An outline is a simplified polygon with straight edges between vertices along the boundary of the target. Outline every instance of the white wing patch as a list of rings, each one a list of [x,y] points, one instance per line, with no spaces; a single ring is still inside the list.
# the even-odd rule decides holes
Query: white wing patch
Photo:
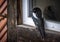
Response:
[[[34,12],[33,15],[37,20],[38,18],[35,14]]]

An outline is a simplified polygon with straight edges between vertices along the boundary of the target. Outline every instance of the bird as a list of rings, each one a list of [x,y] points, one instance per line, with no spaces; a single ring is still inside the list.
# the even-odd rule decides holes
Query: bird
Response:
[[[33,12],[32,17],[33,21],[36,27],[40,33],[41,34],[41,38],[44,39],[45,37],[45,32],[44,23],[44,19],[42,17],[42,13],[40,8],[36,7],[34,9],[33,7],[32,14]]]

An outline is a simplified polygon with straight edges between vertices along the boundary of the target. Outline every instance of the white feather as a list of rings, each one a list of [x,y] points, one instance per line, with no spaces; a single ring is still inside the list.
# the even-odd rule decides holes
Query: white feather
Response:
[[[34,12],[33,15],[37,20],[38,18]]]

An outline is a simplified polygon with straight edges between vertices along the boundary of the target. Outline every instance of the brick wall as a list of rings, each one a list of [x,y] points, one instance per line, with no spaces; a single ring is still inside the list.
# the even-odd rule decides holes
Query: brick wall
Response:
[[[0,42],[6,42],[7,38],[7,18],[3,18],[4,15],[8,14],[7,13],[7,0],[0,0]],[[1,16],[2,14],[3,16]]]

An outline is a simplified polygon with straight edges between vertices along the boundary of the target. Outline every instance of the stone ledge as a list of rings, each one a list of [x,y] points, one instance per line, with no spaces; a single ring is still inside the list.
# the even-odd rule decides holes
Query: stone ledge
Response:
[[[57,32],[53,33],[55,32],[52,33],[47,31],[46,34],[47,34],[46,37],[45,41],[42,40],[39,32],[37,29],[30,29],[32,28],[28,29],[30,28],[17,27],[17,38],[18,42],[60,42],[60,35],[58,34],[55,33]]]

